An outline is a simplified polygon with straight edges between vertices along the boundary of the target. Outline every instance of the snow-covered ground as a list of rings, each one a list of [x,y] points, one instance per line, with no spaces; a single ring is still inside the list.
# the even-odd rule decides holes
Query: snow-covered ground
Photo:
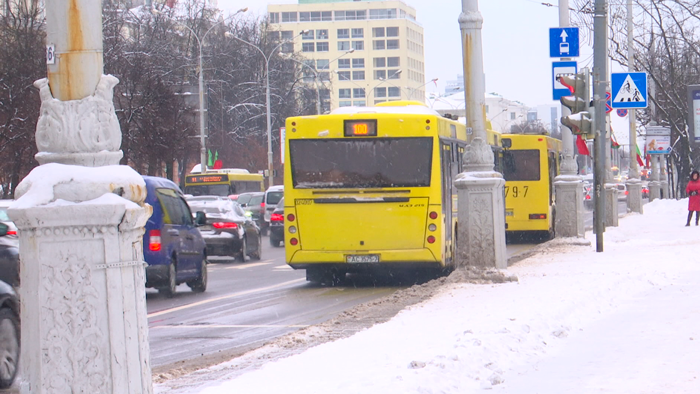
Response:
[[[508,268],[508,273],[519,277],[519,282],[484,285],[461,283],[447,285],[438,296],[403,311],[387,323],[377,325],[351,337],[324,344],[287,358],[267,363],[260,369],[228,379],[217,378],[202,384],[188,392],[205,394],[236,393],[334,394],[379,393],[468,393],[485,391],[513,393],[700,393],[700,227],[684,227],[687,211],[687,200],[658,200],[644,206],[644,215],[630,214],[620,220],[619,227],[606,229],[604,253],[595,253],[595,235],[587,232],[588,246],[575,239],[556,240],[547,244],[541,252]],[[212,373],[235,365],[235,361],[211,368]],[[162,384],[156,386],[156,392],[165,392]]]

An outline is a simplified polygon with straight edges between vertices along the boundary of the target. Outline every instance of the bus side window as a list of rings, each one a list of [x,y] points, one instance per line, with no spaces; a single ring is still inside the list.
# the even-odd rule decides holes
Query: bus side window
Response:
[[[513,155],[509,150],[508,152],[507,150],[503,152],[503,164],[504,172],[510,174],[516,172],[516,165],[515,160]]]

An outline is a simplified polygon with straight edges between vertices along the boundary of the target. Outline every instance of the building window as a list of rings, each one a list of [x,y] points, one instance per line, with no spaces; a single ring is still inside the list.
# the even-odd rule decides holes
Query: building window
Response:
[[[337,47],[338,51],[348,51],[350,48],[350,42],[348,41],[338,41],[337,43]]]
[[[489,113],[489,105],[485,105],[485,109],[487,114]]]
[[[391,97],[400,97],[401,93],[400,92],[400,88],[398,87],[389,87],[388,90],[388,96]]]
[[[353,91],[349,88],[346,88],[342,89],[338,89],[339,98],[342,99],[351,98],[351,91]]]
[[[366,106],[366,101],[362,100],[360,101],[355,101],[354,100],[353,105],[357,107],[362,107]]]
[[[299,21],[302,22],[309,22],[310,20],[310,13],[308,12],[299,12]]]
[[[295,12],[282,12],[282,21],[283,23],[288,22],[297,22],[297,13]]]
[[[353,88],[353,98],[365,98],[365,89],[361,88]]]
[[[346,39],[350,38],[349,35],[349,29],[337,29],[337,38],[340,39]]]
[[[397,69],[391,69],[387,71],[388,79],[400,79],[401,70]]]
[[[272,23],[279,23],[280,19],[280,17],[279,13],[273,12],[274,13],[269,13],[269,22]]]
[[[353,71],[352,74],[352,79],[355,80],[365,80],[365,71]]]
[[[345,20],[345,11],[335,11],[335,18],[334,18],[336,21],[340,21]]]
[[[365,66],[365,59],[363,58],[353,58],[352,61],[352,68],[364,68]]]
[[[387,66],[390,67],[398,67],[400,66],[400,62],[399,57],[388,57],[387,60]]]
[[[317,40],[328,40],[329,36],[328,31],[327,29],[318,29],[320,30],[316,30],[316,36]]]
[[[347,107],[352,106],[352,102],[350,101],[339,101],[339,107]]]
[[[385,41],[383,40],[374,40],[373,43],[373,49],[376,50],[382,50],[386,49],[385,46]]]
[[[370,19],[395,19],[397,18],[397,14],[396,9],[373,9],[375,10],[370,10],[369,20]]]
[[[293,53],[294,51],[294,44],[290,42],[288,43],[284,43],[281,47],[280,52],[285,53]]]
[[[316,62],[316,69],[319,70],[328,70],[329,68],[329,60],[327,59],[317,59]]]
[[[320,11],[316,11],[318,12],[310,12],[311,16],[311,20],[312,22],[316,21],[321,21],[321,15]]]
[[[374,70],[374,79],[377,80],[381,80],[386,79],[386,71],[384,70]]]
[[[383,98],[387,97],[387,94],[386,87],[378,87],[374,89],[374,94],[375,98]]]
[[[516,118],[516,114],[515,112],[511,112],[510,114],[510,118],[511,120],[515,120]]]
[[[352,38],[364,38],[364,29],[362,28],[354,28],[350,31],[352,32]]]
[[[399,40],[397,39],[394,39],[390,40],[386,40],[386,49],[394,50],[395,49],[399,49]]]
[[[314,52],[314,50],[315,46],[313,42],[309,42],[311,43],[302,43],[302,52]]]
[[[385,37],[385,29],[382,27],[376,27],[372,29],[373,37],[376,38]]]
[[[319,72],[318,75],[320,80],[325,81],[330,81],[330,73],[328,72]]]
[[[398,37],[399,35],[399,28],[397,27],[387,27],[386,30],[386,36],[389,37]]]
[[[269,31],[268,34],[269,39],[273,41],[277,41],[280,40],[280,32],[278,31]]]
[[[340,81],[351,80],[351,75],[350,71],[338,71],[337,74]]]
[[[322,11],[321,16],[321,20],[324,21],[332,21],[332,12],[330,11]]]
[[[358,51],[364,50],[364,41],[353,41],[352,44],[352,48]]]
[[[313,40],[314,38],[314,30],[308,30],[302,32],[302,40]]]
[[[316,45],[316,51],[319,52],[328,52],[329,50],[329,43],[327,42],[317,42]]]
[[[349,69],[351,64],[350,59],[338,59],[338,68],[341,69]]]
[[[373,63],[375,68],[384,67],[386,67],[386,59],[382,57],[380,58],[375,58],[373,59]]]

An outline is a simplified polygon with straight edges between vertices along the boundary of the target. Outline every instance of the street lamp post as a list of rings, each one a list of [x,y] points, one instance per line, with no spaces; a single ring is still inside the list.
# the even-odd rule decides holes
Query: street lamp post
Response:
[[[236,15],[243,12],[247,12],[248,7],[240,9],[234,13],[214,24],[205,32],[201,39],[199,37],[195,31],[184,23],[178,23],[190,31],[197,41],[199,50],[198,69],[199,111],[200,135],[200,172],[205,173],[207,168],[206,135],[205,129],[204,106],[204,86],[203,63],[203,46],[204,40],[209,33],[217,26]],[[151,12],[157,12],[154,8]]]
[[[269,71],[269,62],[276,50],[277,50],[285,44],[293,41],[297,37],[309,31],[307,30],[303,30],[291,39],[282,42],[270,51],[270,55],[266,55],[259,47],[228,32],[226,34],[227,37],[233,38],[254,48],[262,55],[265,60],[266,90],[266,111],[267,145],[268,149],[267,153],[268,159],[268,186],[274,186],[273,173],[273,157],[271,131],[271,113],[270,94]]]
[[[412,99],[413,93],[430,83],[434,83],[438,81],[438,78],[434,78],[420,86],[416,88],[407,87],[409,90],[409,94],[408,98],[409,100]]]

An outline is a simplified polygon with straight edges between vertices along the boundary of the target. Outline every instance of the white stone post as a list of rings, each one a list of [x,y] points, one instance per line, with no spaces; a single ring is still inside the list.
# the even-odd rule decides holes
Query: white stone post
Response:
[[[636,158],[637,152],[636,125],[636,109],[629,109],[629,139],[630,161],[629,177],[626,183],[628,193],[627,198],[627,205],[628,211],[632,212],[643,213],[642,192],[642,186],[639,168]],[[634,25],[633,22],[633,0],[627,0],[627,16],[628,60],[628,69],[631,73],[635,71]]]
[[[462,0],[462,12],[458,18],[462,35],[465,94],[465,107],[468,130],[472,131],[474,137],[464,153],[465,171],[458,176],[454,183],[458,191],[458,237],[457,254],[458,266],[471,266],[503,269],[507,268],[507,260],[505,240],[505,212],[504,191],[505,181],[500,173],[494,171],[494,156],[490,147],[486,142],[486,123],[484,117],[485,94],[482,41],[481,34],[483,18],[478,9],[478,0]]]
[[[562,138],[563,156],[560,166],[560,175],[556,177],[554,182],[556,199],[555,231],[556,237],[584,237],[585,233],[584,220],[584,208],[582,199],[583,193],[583,178],[577,174],[577,165],[574,159],[574,139],[571,129],[560,124]],[[559,0],[559,27],[569,27],[569,9],[568,0]],[[562,117],[570,114],[568,108],[562,105]]]
[[[144,179],[130,167],[117,165],[122,156],[120,127],[114,110],[112,91],[118,81],[115,77],[102,75],[101,3],[90,0],[59,1],[46,0],[47,43],[55,44],[56,64],[48,66],[48,78],[36,82],[41,100],[41,113],[37,124],[36,139],[39,152],[35,157],[40,164],[18,186],[9,213],[19,229],[21,264],[21,334],[22,340],[19,389],[22,394],[88,393],[101,394],[150,394],[152,389],[145,293],[145,266],[142,246],[143,226],[153,210],[144,202],[146,193]]]
[[[651,157],[651,161],[652,179],[649,183],[649,202],[661,198],[661,193],[660,170],[660,155],[654,153]]]
[[[661,199],[670,199],[670,194],[667,171],[666,172],[667,157],[665,154],[661,154],[659,160],[659,165],[660,169],[659,173],[660,177],[660,183]]]

